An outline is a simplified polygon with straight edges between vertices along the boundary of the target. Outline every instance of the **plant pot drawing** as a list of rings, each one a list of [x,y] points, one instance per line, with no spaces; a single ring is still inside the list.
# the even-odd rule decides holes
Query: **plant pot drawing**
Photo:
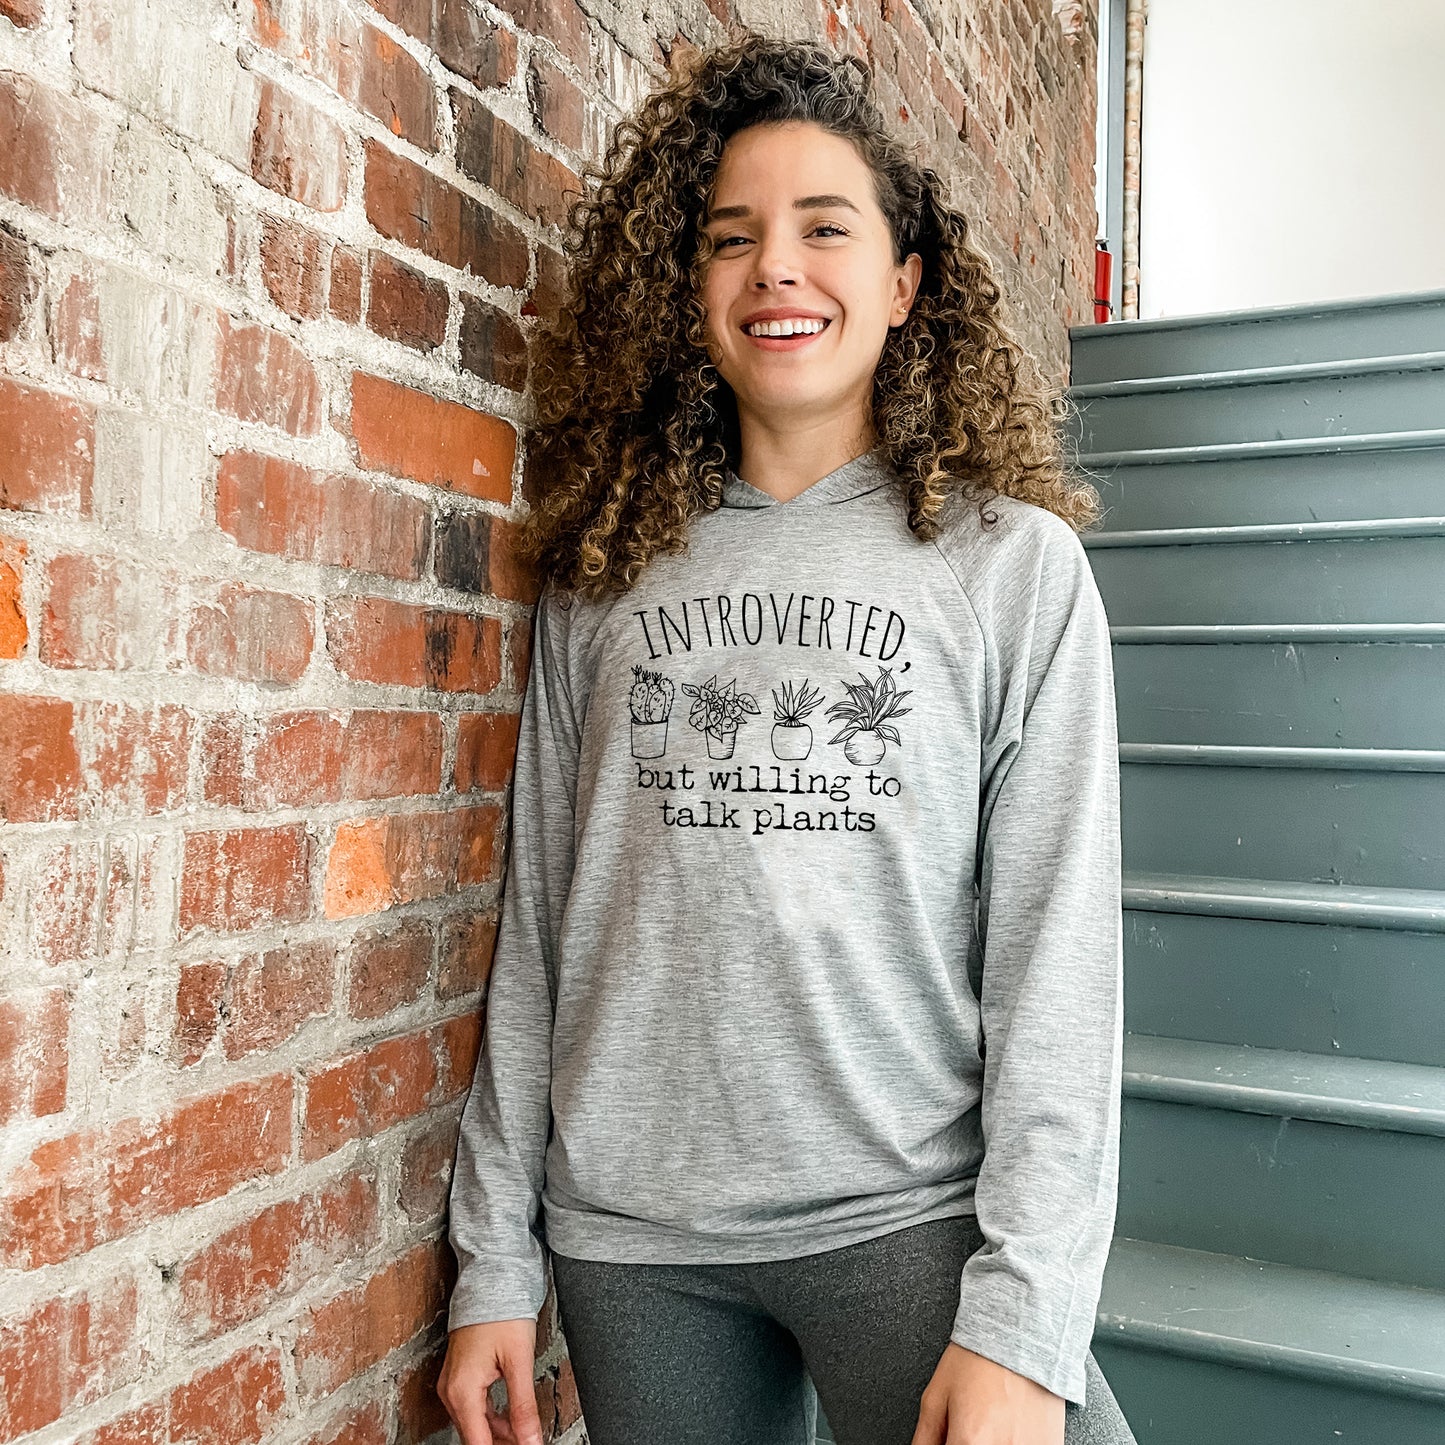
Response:
[[[737,734],[736,730],[730,731],[724,734],[719,734],[710,730],[706,732],[708,756],[714,759],[727,759],[733,756]]]
[[[876,731],[867,730],[858,732],[849,737],[844,747],[845,755],[852,764],[863,766],[871,766],[881,761],[886,751],[886,741]]]
[[[668,719],[664,718],[658,721],[640,722],[634,720],[631,725],[631,751],[634,758],[647,759],[665,756],[666,750]]]
[[[773,753],[781,760],[802,760],[808,758],[812,742],[812,728],[807,724],[776,723],[772,729],[771,738]]]

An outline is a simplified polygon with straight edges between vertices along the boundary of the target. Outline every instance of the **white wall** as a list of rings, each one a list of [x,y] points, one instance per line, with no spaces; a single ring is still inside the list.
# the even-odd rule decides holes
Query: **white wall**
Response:
[[[1152,317],[1445,287],[1445,0],[1149,0],[1145,41],[1141,139],[1140,316]]]

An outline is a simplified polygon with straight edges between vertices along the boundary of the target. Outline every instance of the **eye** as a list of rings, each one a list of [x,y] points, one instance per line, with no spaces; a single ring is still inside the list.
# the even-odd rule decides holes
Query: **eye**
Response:
[[[815,234],[820,231],[832,231],[844,237],[849,233],[843,228],[834,223],[822,222],[814,226],[809,234]],[[714,249],[719,250],[726,249],[731,241],[747,241],[751,238],[744,236],[730,236],[718,240]]]

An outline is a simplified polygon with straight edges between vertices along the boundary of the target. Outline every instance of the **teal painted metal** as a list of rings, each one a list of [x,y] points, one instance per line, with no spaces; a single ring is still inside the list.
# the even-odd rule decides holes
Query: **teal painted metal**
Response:
[[[1081,537],[1110,617],[1118,701],[1125,889],[1125,1069],[1119,1214],[1093,1348],[1142,1445],[1438,1445],[1445,1440],[1445,492],[1445,292],[1073,329],[1074,447],[1106,504],[1102,526]]]

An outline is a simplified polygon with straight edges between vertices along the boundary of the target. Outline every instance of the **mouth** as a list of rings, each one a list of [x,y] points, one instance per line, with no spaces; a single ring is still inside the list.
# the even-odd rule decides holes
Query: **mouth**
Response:
[[[740,327],[742,335],[754,345],[767,351],[793,351],[802,349],[810,343],[817,341],[827,330],[831,324],[831,319],[825,319],[822,328],[815,332],[776,337],[764,335],[755,335]]]

